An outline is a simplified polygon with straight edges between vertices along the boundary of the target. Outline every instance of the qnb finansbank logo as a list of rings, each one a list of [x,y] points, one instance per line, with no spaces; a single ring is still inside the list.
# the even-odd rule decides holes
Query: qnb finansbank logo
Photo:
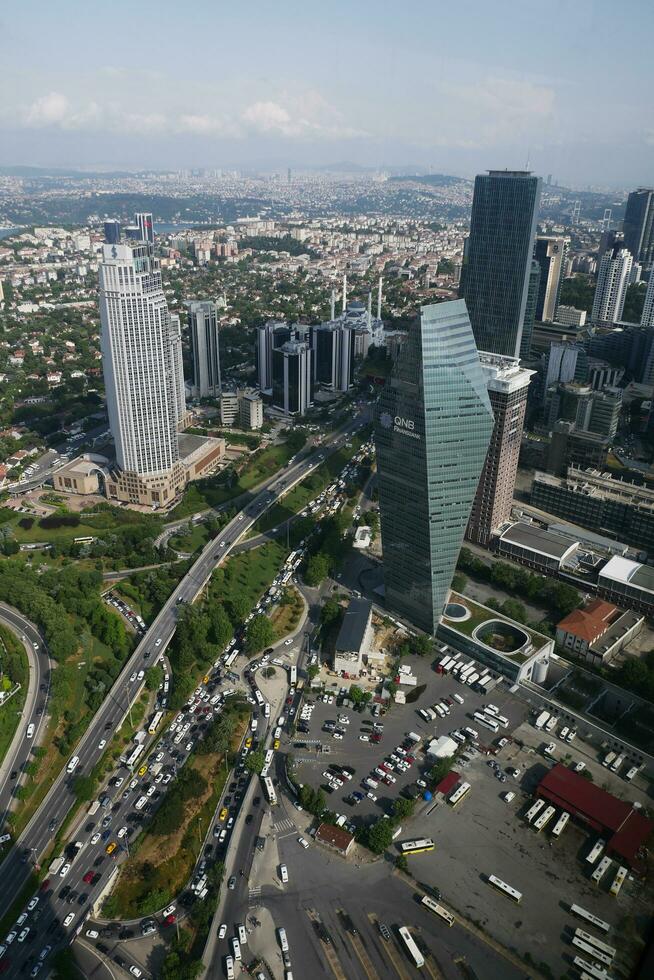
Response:
[[[392,429],[396,432],[414,439],[421,439],[420,434],[415,431],[415,421],[399,415],[392,416],[389,412],[385,412],[380,415],[380,423],[383,428]]]

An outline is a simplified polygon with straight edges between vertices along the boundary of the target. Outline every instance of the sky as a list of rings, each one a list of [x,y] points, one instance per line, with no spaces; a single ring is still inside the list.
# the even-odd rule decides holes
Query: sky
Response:
[[[330,165],[345,161],[372,167],[430,167],[436,172],[469,176],[488,168],[525,166],[572,186],[628,187],[654,181],[654,4],[649,0],[500,0],[392,0],[291,0],[232,2],[221,0],[108,0],[23,0],[0,8],[0,165],[90,168],[164,169],[192,167],[259,169]]]

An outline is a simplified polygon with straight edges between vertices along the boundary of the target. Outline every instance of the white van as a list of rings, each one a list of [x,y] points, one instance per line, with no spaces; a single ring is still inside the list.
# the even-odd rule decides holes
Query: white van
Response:
[[[464,697],[457,693],[454,693],[452,696],[454,700],[455,700],[460,704],[464,704]]]
[[[374,790],[378,788],[378,782],[371,777],[367,777],[364,781],[365,785]]]
[[[241,960],[241,952],[239,940],[235,936],[232,939],[232,944],[234,960]]]
[[[148,801],[147,796],[143,795],[136,801],[135,806],[135,810],[141,810],[145,805]]]
[[[227,980],[234,980],[235,975],[234,970],[234,961],[232,955],[227,955],[225,959],[225,964],[226,974]]]
[[[67,773],[72,774],[78,766],[80,761],[78,756],[73,756],[70,760],[67,766]]]

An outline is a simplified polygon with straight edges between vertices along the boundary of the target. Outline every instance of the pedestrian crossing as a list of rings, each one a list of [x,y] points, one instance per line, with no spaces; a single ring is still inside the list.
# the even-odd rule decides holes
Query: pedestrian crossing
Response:
[[[280,820],[274,822],[274,828],[276,832],[285,831],[289,831],[295,829],[295,825],[291,819],[287,817]]]
[[[251,900],[260,897],[262,892],[262,886],[257,886],[249,889],[249,899]]]

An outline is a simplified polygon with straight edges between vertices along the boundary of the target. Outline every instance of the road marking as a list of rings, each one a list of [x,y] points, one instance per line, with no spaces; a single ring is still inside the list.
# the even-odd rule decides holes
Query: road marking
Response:
[[[337,980],[348,980],[341,967],[340,961],[335,951],[332,943],[327,944],[318,938],[320,949],[328,962]],[[307,909],[307,916],[314,922],[321,922],[320,918],[312,909]]]
[[[361,963],[366,974],[370,980],[379,980],[379,976],[373,965],[367,952],[360,938],[348,932],[348,936],[354,948],[356,954]]]
[[[390,960],[398,976],[403,980],[410,980],[410,977],[399,959],[396,951],[392,942],[385,941],[382,937],[382,942],[379,944],[380,948]],[[379,925],[377,917],[368,912],[368,918],[378,929]]]
[[[283,831],[286,830],[290,831],[295,829],[295,826],[293,822],[290,818],[286,818],[272,824],[276,831],[279,830]]]

